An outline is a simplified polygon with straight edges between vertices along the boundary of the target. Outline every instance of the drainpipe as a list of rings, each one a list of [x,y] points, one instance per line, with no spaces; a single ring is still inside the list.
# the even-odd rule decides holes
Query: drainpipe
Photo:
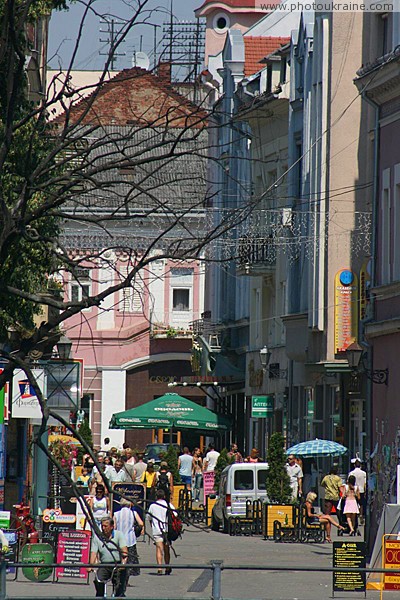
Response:
[[[371,245],[371,288],[375,287],[376,259],[377,231],[379,196],[379,140],[380,136],[379,125],[379,105],[362,92],[362,98],[375,110],[374,138],[373,193],[372,220]],[[368,448],[370,453],[372,452],[372,406],[373,382],[371,378],[367,378],[366,425],[367,423],[366,433],[365,448]],[[362,334],[364,339],[364,329],[366,324],[374,320],[375,314],[375,297],[371,295],[370,300],[371,304],[370,317],[363,322]],[[368,504],[366,508],[366,524],[365,522],[367,547],[370,548],[370,513]],[[367,341],[367,369],[371,374],[373,367],[373,359],[372,348]],[[367,471],[368,477],[370,472],[370,461],[368,458],[367,465]]]

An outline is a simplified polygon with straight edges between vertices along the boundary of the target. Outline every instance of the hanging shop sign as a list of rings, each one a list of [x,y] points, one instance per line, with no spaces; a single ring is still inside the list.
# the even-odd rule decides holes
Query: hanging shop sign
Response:
[[[357,275],[348,269],[344,269],[337,272],[335,278],[334,319],[334,329],[335,357],[343,355],[348,347],[353,343],[357,341],[358,335],[358,303],[359,299],[358,290],[358,280]]]
[[[263,418],[272,417],[274,412],[274,400],[273,396],[252,396],[252,409],[251,416],[254,418]]]

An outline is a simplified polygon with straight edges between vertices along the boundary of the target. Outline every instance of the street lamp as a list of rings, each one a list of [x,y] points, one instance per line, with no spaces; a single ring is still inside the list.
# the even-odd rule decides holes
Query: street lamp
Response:
[[[265,346],[259,350],[260,361],[261,365],[264,372],[268,372],[271,379],[287,379],[287,369],[280,369],[278,364],[271,365],[271,367],[268,367],[271,357],[271,353],[268,348]]]
[[[72,346],[72,342],[67,336],[63,334],[57,343],[57,348],[59,357],[61,361],[67,361],[70,357]]]
[[[369,370],[365,368],[363,360],[364,349],[356,342],[353,342],[346,350],[346,357],[349,365],[352,370],[352,376],[357,377],[358,373],[364,373],[368,379],[377,384],[383,384],[388,385],[389,368],[381,369]]]

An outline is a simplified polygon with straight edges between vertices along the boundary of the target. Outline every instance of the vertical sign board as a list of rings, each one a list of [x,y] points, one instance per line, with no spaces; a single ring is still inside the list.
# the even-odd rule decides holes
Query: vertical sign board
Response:
[[[335,291],[334,306],[334,340],[335,346],[334,350],[335,356],[341,356],[351,344],[358,340],[358,303],[359,299],[358,292],[358,280],[357,275],[347,268],[337,272],[335,276],[335,283],[334,287]]]
[[[383,568],[396,570],[397,571],[389,574],[384,573],[383,590],[393,590],[400,591],[400,540],[392,540],[384,539],[383,548],[384,548],[383,557],[384,565],[383,563]]]
[[[207,498],[210,494],[214,494],[215,493],[214,486],[215,479],[215,475],[214,471],[205,471],[203,474],[203,484],[204,500],[204,504],[206,504]]]
[[[365,542],[357,542],[342,541],[333,543],[333,568],[366,568],[366,546]],[[336,592],[362,592],[366,593],[366,572],[361,572],[335,571],[333,574],[333,586],[332,590],[333,594]]]
[[[252,418],[263,418],[272,417],[274,412],[274,400],[272,396],[252,396],[252,409],[251,414]]]
[[[8,563],[13,563],[18,562],[18,540],[17,531],[8,530],[3,530],[3,533],[8,542],[9,546],[9,551],[5,556],[6,562],[7,564],[6,569],[6,574],[16,574],[16,567],[11,567]]]
[[[91,532],[83,531],[66,531],[58,535],[57,554],[56,562],[64,565],[60,567],[56,567],[55,574],[57,579],[77,578],[86,580],[88,576],[86,567],[77,566],[77,563],[89,564]]]

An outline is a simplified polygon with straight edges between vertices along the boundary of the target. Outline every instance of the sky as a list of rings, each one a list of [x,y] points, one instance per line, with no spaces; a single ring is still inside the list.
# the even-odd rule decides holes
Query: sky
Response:
[[[88,70],[102,69],[107,58],[99,53],[107,53],[108,45],[105,40],[110,37],[107,33],[107,24],[101,24],[102,16],[107,16],[107,20],[121,21],[130,18],[136,5],[136,0],[91,0],[93,10],[86,16],[82,33],[82,37],[74,63],[74,69]],[[162,49],[161,40],[163,22],[169,21],[170,7],[170,0],[149,0],[145,11],[142,15],[141,21],[145,20],[147,24],[138,24],[133,27],[118,51],[126,55],[117,58],[115,70],[132,67],[132,54],[141,50],[150,56],[150,64],[153,65],[154,28],[153,24],[161,25],[157,30],[158,54]],[[85,5],[89,0],[79,0],[75,3],[70,3],[69,11],[54,11],[50,20],[48,57],[50,68],[66,67],[74,49]],[[194,20],[194,9],[202,4],[204,0],[173,0],[173,15],[176,20]],[[116,30],[122,27],[115,25]]]

